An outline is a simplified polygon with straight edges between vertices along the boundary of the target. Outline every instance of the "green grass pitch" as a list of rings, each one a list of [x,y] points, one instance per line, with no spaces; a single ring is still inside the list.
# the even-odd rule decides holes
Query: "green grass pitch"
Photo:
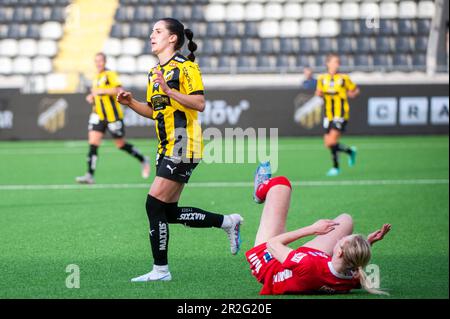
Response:
[[[74,177],[85,172],[86,142],[0,142],[0,248],[0,298],[257,298],[261,287],[251,275],[243,253],[252,247],[262,207],[252,202],[252,182],[255,164],[200,164],[183,194],[180,204],[223,213],[240,212],[246,220],[242,229],[243,245],[238,256],[231,256],[224,231],[216,229],[191,229],[178,225],[171,226],[169,256],[173,282],[131,284],[130,278],[148,272],[151,267],[147,220],[144,205],[150,181],[142,181],[138,162],[115,148],[109,139],[101,149],[96,179],[101,188],[74,187]],[[376,297],[357,290],[347,296],[324,296],[320,298],[448,298],[449,262],[448,136],[424,137],[345,137],[342,142],[358,146],[359,154],[356,168],[347,168],[345,156],[342,162],[342,175],[332,180],[324,176],[330,165],[330,157],[319,138],[280,138],[278,175],[287,175],[295,184],[288,223],[288,229],[304,226],[321,218],[331,218],[343,212],[353,214],[356,232],[366,234],[387,222],[392,223],[393,229],[386,239],[374,247],[372,262],[380,267],[381,287],[389,289],[391,297]],[[66,267],[69,263],[79,265],[81,273],[79,289],[66,289]],[[133,140],[153,161],[156,140]],[[223,182],[224,187],[215,187],[204,182]],[[284,296],[281,298],[319,298],[300,296]],[[234,188],[226,183],[244,182]],[[26,185],[42,185],[29,189]],[[106,184],[116,184],[115,188]]]

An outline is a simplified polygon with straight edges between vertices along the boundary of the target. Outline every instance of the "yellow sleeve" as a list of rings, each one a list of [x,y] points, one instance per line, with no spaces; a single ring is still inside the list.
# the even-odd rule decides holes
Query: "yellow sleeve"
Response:
[[[324,76],[320,75],[317,80],[317,85],[316,90],[319,91],[323,92],[323,77]]]
[[[347,74],[345,77],[346,88],[348,91],[352,91],[356,89],[357,87],[357,86],[351,79]]]
[[[111,87],[120,87],[122,85],[119,78],[118,74],[116,72],[110,71],[107,76],[108,76],[108,80]]]
[[[204,88],[202,80],[201,72],[198,64],[189,61],[182,64],[182,86],[184,87],[186,94],[191,95],[204,95]]]

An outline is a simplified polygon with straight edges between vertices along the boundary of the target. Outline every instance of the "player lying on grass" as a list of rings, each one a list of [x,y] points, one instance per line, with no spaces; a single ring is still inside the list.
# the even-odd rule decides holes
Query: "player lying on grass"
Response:
[[[353,289],[363,288],[372,294],[387,294],[382,291],[369,288],[363,268],[369,263],[371,256],[371,246],[376,242],[382,239],[391,230],[391,225],[386,224],[380,229],[369,235],[366,240],[362,235],[353,234],[353,224],[352,217],[347,214],[341,214],[333,220],[320,220],[309,226],[289,232],[285,229],[292,189],[289,180],[285,177],[279,177],[271,178],[270,165],[266,162],[258,167],[255,178],[255,189],[254,198],[257,203],[265,203],[255,241],[255,246],[245,254],[251,269],[252,273],[263,286],[260,294],[264,295],[269,294],[348,293]],[[293,250],[287,245],[302,238],[313,235],[317,236],[297,249]]]

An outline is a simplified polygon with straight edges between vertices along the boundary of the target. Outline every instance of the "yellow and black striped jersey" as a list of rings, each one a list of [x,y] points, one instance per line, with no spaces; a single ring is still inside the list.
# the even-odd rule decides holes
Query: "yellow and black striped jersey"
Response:
[[[203,155],[203,142],[201,125],[198,121],[198,111],[186,107],[174,100],[169,98],[161,89],[159,85],[153,82],[155,69],[151,69],[148,75],[147,101],[153,109],[153,117],[156,122],[156,129],[159,140],[158,153],[167,156],[183,157],[190,159],[201,159]],[[166,64],[162,65],[158,64],[155,68],[161,71],[167,84],[171,89],[187,95],[204,95],[204,89],[200,69],[197,63],[192,62],[177,52]]]
[[[123,112],[120,105],[116,100],[116,95],[99,95],[95,97],[94,111],[99,117],[101,121],[105,120],[109,122],[114,122],[123,119]],[[108,89],[122,86],[121,85],[117,72],[106,70],[96,75],[98,76],[93,80],[92,89]]]
[[[325,104],[325,116],[330,122],[334,119],[340,119],[349,120],[350,114],[350,108],[348,100],[347,92],[355,90],[357,88],[356,84],[352,81],[348,75],[342,74],[335,74],[334,76],[329,74],[323,74],[318,77],[317,90],[322,92]]]

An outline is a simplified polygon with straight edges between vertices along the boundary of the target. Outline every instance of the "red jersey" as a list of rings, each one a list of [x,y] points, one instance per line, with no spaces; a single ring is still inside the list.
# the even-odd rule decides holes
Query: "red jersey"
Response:
[[[291,252],[282,264],[267,251],[266,242],[247,252],[246,256],[253,274],[263,285],[260,295],[277,294],[327,293],[346,293],[353,289],[360,288],[360,284],[359,279],[349,275],[347,276],[337,273],[334,269],[331,262],[331,257],[325,253],[317,250],[305,247],[301,247]]]

